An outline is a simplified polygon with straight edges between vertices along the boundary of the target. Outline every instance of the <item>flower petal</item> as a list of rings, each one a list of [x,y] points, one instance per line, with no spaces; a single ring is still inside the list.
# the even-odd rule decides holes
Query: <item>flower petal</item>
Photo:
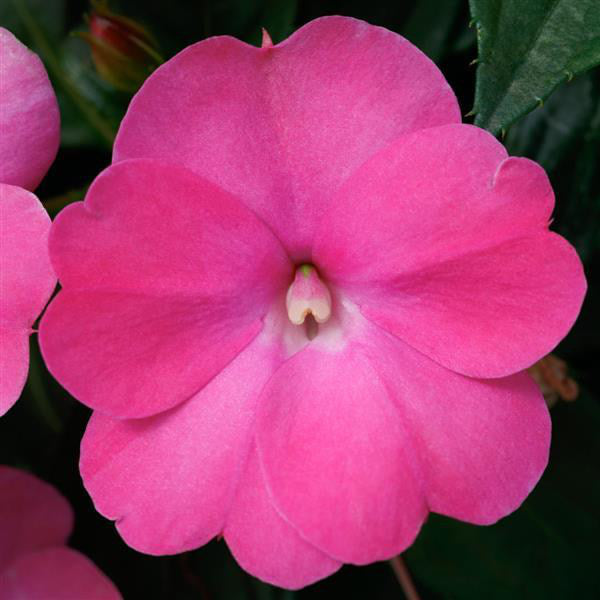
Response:
[[[0,571],[6,567],[8,563],[27,553],[50,546],[65,543],[72,530],[73,518],[72,511],[67,501],[55,488],[25,471],[2,465],[0,469],[0,535]]]
[[[446,369],[382,330],[381,335],[371,351],[378,356],[377,367],[381,377],[387,382],[418,452],[427,500],[430,510],[476,524],[490,524],[516,510],[538,481],[546,466],[549,452],[551,423],[548,410],[538,387],[525,372],[499,379],[483,380],[469,378]]]
[[[66,289],[110,291],[159,296],[198,297],[213,295],[237,298],[241,312],[255,304],[268,305],[273,294],[287,287],[293,276],[292,269],[278,240],[254,214],[228,193],[184,168],[151,160],[142,159],[123,162],[108,168],[95,179],[84,201],[70,205],[56,217],[50,236],[50,254],[61,284]]]
[[[28,339],[33,323],[43,308],[55,286],[56,280],[48,254],[47,243],[51,222],[40,202],[33,194],[21,188],[0,183],[0,272],[0,338],[2,342],[0,354],[0,415],[4,414],[16,401],[22,390],[26,380],[29,360]]]
[[[0,575],[0,600],[82,600],[120,600],[122,597],[112,582],[86,557],[77,551],[64,547],[53,547],[27,554],[14,561]]]
[[[456,98],[436,66],[407,40],[389,31],[348,17],[326,17],[309,22],[281,44],[267,48],[255,48],[228,37],[210,38],[186,49],[156,71],[136,95],[121,126],[115,145],[114,161],[139,157],[154,157],[184,165],[240,197],[270,225],[296,259],[306,257],[315,226],[340,183],[367,158],[403,132],[461,120]]]
[[[93,408],[118,418],[147,417],[172,407],[195,394],[245,347],[262,328],[262,320],[274,296],[287,286],[293,270],[276,238],[252,213],[231,196],[186,170],[146,160],[124,162],[107,169],[94,183],[84,203],[72,204],[55,219],[50,241],[51,256],[63,289],[50,305],[40,325],[40,345],[48,368],[72,395]]]
[[[551,351],[567,333],[578,315],[586,289],[582,266],[574,249],[560,236],[550,233],[505,242],[491,249],[425,269],[405,280],[399,278],[388,287],[381,304],[372,303],[363,305],[363,314],[440,363],[457,372],[476,377],[502,377],[526,368]]]
[[[427,513],[418,472],[417,460],[410,442],[410,434],[405,428],[387,388],[361,347],[363,332],[355,332],[355,338],[342,348],[331,349],[313,342],[282,365],[271,379],[260,399],[257,426],[257,443],[268,486],[277,509],[311,544],[340,561],[361,564],[389,558],[399,553],[412,543]]]
[[[15,185],[31,190],[35,189],[47,171],[54,159],[58,149],[60,133],[60,120],[57,100],[43,65],[38,56],[27,48],[9,31],[0,26],[0,182]]]
[[[256,451],[252,449],[224,528],[224,536],[228,546],[242,568],[262,580],[277,586],[289,589],[296,589],[306,586],[335,572],[341,567],[341,563],[333,559],[302,539],[296,530],[279,515],[273,506],[267,492]]]
[[[524,369],[551,350],[570,329],[580,309],[586,287],[582,266],[575,252],[562,238],[546,230],[553,205],[552,189],[542,168],[527,159],[507,158],[504,149],[490,134],[471,126],[449,125],[408,134],[374,157],[355,173],[339,191],[321,228],[314,249],[315,262],[327,278],[352,293],[363,314],[446,367],[476,377],[501,377]]]
[[[84,484],[101,514],[117,521],[117,527],[124,540],[135,549],[152,554],[173,554],[197,548],[222,531],[226,516],[249,445],[249,428],[253,418],[255,402],[262,387],[272,372],[273,351],[261,336],[193,398],[168,412],[147,419],[115,420],[94,412],[82,441],[80,469]]]

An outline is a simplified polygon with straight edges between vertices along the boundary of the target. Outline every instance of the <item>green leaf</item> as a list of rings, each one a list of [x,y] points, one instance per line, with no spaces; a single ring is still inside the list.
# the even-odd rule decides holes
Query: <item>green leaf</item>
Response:
[[[600,487],[597,474],[600,467],[600,405],[592,395],[583,395],[573,403],[561,403],[553,409],[553,439],[549,465],[539,484],[520,509],[493,526],[479,527],[436,515],[431,516],[414,545],[404,555],[421,588],[426,588],[445,598],[480,599],[484,593],[488,600],[511,598],[550,599],[599,597],[600,580],[595,576],[597,544],[600,528],[596,511],[600,503]]]
[[[475,124],[485,128],[496,134],[510,126],[515,120],[541,104],[561,82],[571,79],[574,75],[600,63],[600,3],[595,0],[470,0],[471,13],[477,27],[479,54],[474,110],[477,115]]]

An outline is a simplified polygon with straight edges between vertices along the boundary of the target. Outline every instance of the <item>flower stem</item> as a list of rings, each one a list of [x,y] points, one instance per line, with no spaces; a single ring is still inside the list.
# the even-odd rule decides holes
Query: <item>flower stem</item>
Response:
[[[80,93],[69,77],[65,73],[58,58],[45,34],[38,24],[23,0],[13,0],[14,7],[45,62],[48,69],[65,92],[97,132],[108,147],[112,147],[116,133],[112,125],[98,113],[95,109]]]
[[[407,600],[420,600],[420,598],[409,571],[403,559],[398,555],[389,560],[390,564]]]

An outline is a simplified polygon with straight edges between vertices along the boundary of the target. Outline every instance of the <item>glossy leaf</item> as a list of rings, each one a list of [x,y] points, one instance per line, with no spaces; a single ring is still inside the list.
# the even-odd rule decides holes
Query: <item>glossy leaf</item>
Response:
[[[474,123],[496,134],[505,129],[517,119],[543,102],[559,84],[570,79],[576,74],[600,63],[600,9],[597,0],[531,0],[525,3],[521,0],[470,0],[471,13],[477,29],[479,53],[474,111],[477,115]]]

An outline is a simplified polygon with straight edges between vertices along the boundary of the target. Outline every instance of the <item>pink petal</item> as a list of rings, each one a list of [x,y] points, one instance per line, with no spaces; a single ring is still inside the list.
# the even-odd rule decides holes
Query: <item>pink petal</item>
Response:
[[[262,319],[276,294],[290,282],[292,268],[275,236],[250,212],[227,193],[186,170],[144,159],[116,164],[97,177],[84,203],[72,204],[57,217],[51,233],[50,252],[63,289],[48,307],[40,326],[40,344],[48,368],[69,392],[86,404],[109,415],[123,418],[148,416],[167,409],[194,395],[250,342],[262,327]]]
[[[195,397],[166,413],[140,420],[114,420],[97,413],[93,414],[82,442],[80,469],[84,483],[99,512],[108,518],[116,520],[119,531],[126,542],[135,549],[152,554],[171,554],[197,548],[222,531],[227,513],[248,448],[250,427],[258,394],[272,372],[272,350],[261,338],[257,339]]]
[[[31,190],[35,189],[52,163],[58,149],[60,133],[60,121],[57,100],[43,65],[38,56],[25,47],[14,35],[0,26],[0,182],[19,186]]]
[[[377,356],[378,371],[395,397],[420,459],[421,470],[429,508],[433,511],[477,524],[490,524],[516,510],[538,481],[546,466],[549,452],[551,423],[546,405],[537,386],[525,372],[500,379],[484,380],[472,379],[447,370],[389,334],[372,332],[372,353]]]
[[[87,558],[78,552],[65,547],[53,547],[28,554],[19,558],[0,574],[0,600],[120,600],[121,596],[112,582]]]
[[[33,323],[43,308],[55,286],[56,279],[48,256],[47,241],[51,223],[47,214],[39,201],[32,193],[20,188],[0,183],[0,273],[0,415],[4,414],[15,402],[23,389],[27,375],[29,358],[28,339]]]
[[[325,276],[352,293],[363,314],[446,367],[475,377],[499,377],[522,370],[550,351],[570,329],[580,309],[586,287],[582,266],[574,250],[560,237],[546,230],[553,204],[552,190],[543,169],[528,159],[507,158],[504,149],[488,132],[467,125],[450,125],[411,133],[395,142],[361,167],[338,192],[318,236],[314,251],[315,261]]]
[[[2,465],[0,469],[0,550],[0,572],[10,562],[27,553],[50,546],[65,543],[72,530],[73,516],[71,508],[63,496],[53,487],[25,471]]]
[[[302,539],[296,530],[279,515],[273,506],[267,492],[256,451],[252,450],[229,514],[224,532],[225,539],[232,553],[242,568],[264,581],[288,589],[298,589],[330,575],[341,567],[341,563],[332,559]]]
[[[324,17],[306,25],[275,47],[255,48],[228,37],[210,38],[186,49],[155,72],[136,95],[121,126],[115,146],[114,161],[138,157],[153,157],[185,165],[239,197],[269,223],[296,258],[306,258],[315,226],[340,183],[367,158],[404,132],[461,120],[456,98],[436,66],[407,40],[387,30],[347,17]]]
[[[546,232],[535,236],[508,241],[493,248],[423,270],[406,281],[395,281],[387,290],[388,294],[379,306],[374,303],[363,305],[363,314],[448,368],[475,377],[501,377],[526,368],[551,351],[567,333],[578,315],[586,289],[582,266],[574,249],[560,236]]]
[[[303,538],[339,561],[361,564],[389,558],[403,550],[412,543],[427,513],[419,478],[417,459],[410,441],[410,436],[388,391],[387,386],[359,345],[359,332],[353,340],[348,341],[343,348],[330,348],[313,342],[282,365],[270,381],[260,399],[257,426],[257,443],[268,486],[278,510],[300,533]]]
[[[2,321],[12,328],[21,330],[29,329],[43,307],[54,288],[56,280],[48,255],[48,235],[51,224],[50,218],[35,195],[21,188],[0,183],[0,231],[2,242],[0,253],[2,276],[0,280],[0,301]]]

